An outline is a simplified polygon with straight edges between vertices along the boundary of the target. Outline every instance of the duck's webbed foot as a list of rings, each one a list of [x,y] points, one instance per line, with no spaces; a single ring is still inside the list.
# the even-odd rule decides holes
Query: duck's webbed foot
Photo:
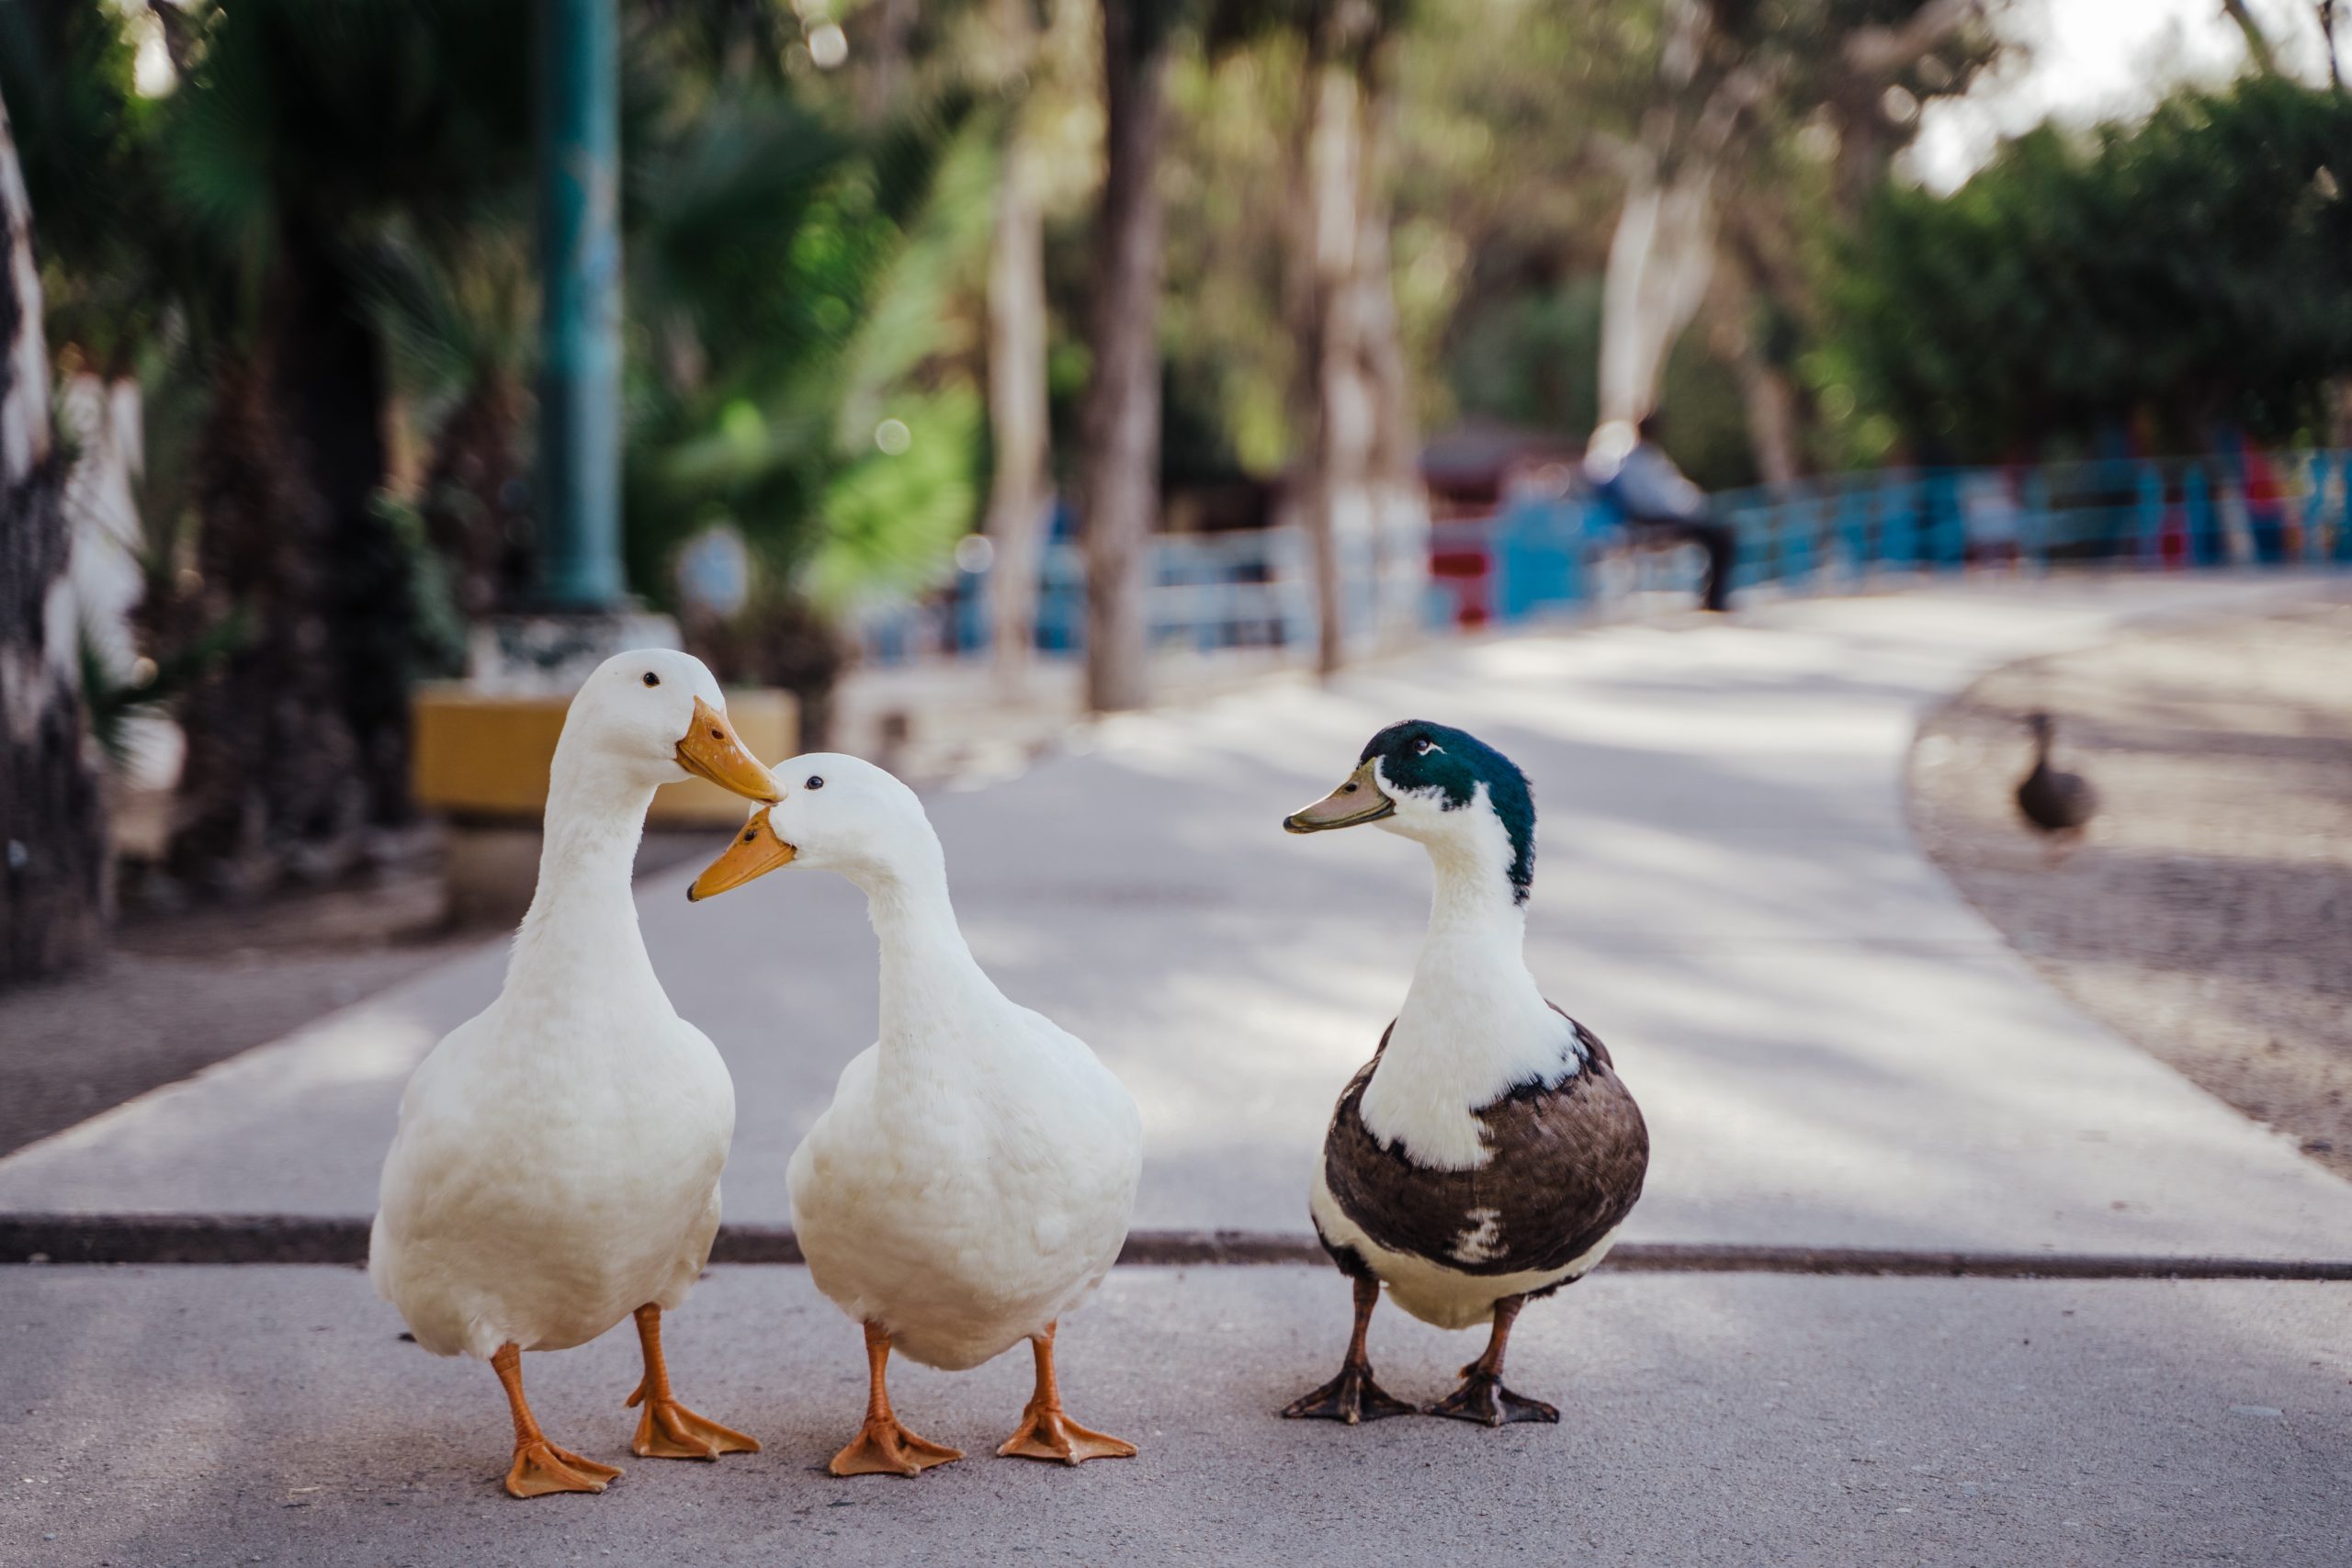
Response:
[[[1026,1457],[1075,1466],[1091,1459],[1135,1457],[1138,1450],[1133,1443],[1084,1427],[1068,1417],[1059,1399],[1053,1348],[1057,1325],[1051,1324],[1032,1340],[1035,1367],[1035,1386],[1020,1427],[996,1450],[1001,1457]]]
[[[669,1396],[647,1398],[642,1383],[627,1404],[643,1406],[631,1449],[639,1457],[716,1460],[723,1453],[758,1453],[762,1447],[757,1439],[695,1413]]]
[[[1032,1458],[1076,1465],[1091,1459],[1134,1457],[1138,1451],[1135,1444],[1083,1427],[1069,1419],[1060,1408],[1041,1408],[1034,1403],[1025,1410],[1022,1427],[997,1450],[1000,1456]]]
[[[832,1458],[828,1470],[837,1477],[868,1474],[919,1475],[923,1470],[962,1459],[963,1451],[933,1442],[911,1432],[886,1411],[878,1416],[870,1414],[856,1437]]]
[[[1289,1404],[1282,1413],[1284,1417],[1336,1420],[1351,1425],[1418,1412],[1416,1407],[1387,1394],[1374,1381],[1366,1348],[1369,1322],[1379,1300],[1380,1285],[1369,1270],[1359,1267],[1352,1270],[1354,1306],[1353,1328],[1340,1373],[1333,1380]]]
[[[504,1479],[505,1491],[518,1499],[568,1492],[600,1493],[623,1472],[620,1469],[583,1458],[548,1440],[529,1407],[522,1388],[519,1347],[510,1343],[500,1348],[491,1360],[509,1399],[514,1435],[512,1464]]]
[[[1285,1418],[1329,1419],[1351,1425],[1416,1413],[1415,1406],[1390,1395],[1376,1383],[1369,1361],[1353,1359],[1344,1362],[1339,1376],[1286,1406],[1282,1413]]]
[[[1502,1384],[1503,1365],[1510,1330],[1526,1297],[1514,1296],[1497,1301],[1493,1312],[1490,1341],[1483,1356],[1462,1369],[1463,1384],[1452,1394],[1430,1408],[1429,1414],[1483,1424],[1491,1427],[1523,1422],[1557,1424],[1559,1412],[1550,1404],[1516,1394]]]
[[[639,1384],[625,1404],[643,1407],[631,1448],[638,1456],[715,1461],[723,1453],[756,1453],[762,1445],[754,1438],[701,1416],[677,1402],[671,1388],[661,1342],[661,1308],[650,1303],[636,1311],[645,1370]]]
[[[897,1419],[888,1400],[886,1373],[890,1347],[889,1336],[878,1323],[869,1322],[863,1325],[869,1362],[869,1404],[859,1434],[830,1461],[829,1471],[836,1477],[873,1474],[917,1475],[926,1469],[963,1459],[963,1451],[930,1441],[910,1431]]]
[[[1498,1374],[1486,1371],[1476,1362],[1464,1369],[1464,1383],[1453,1393],[1430,1407],[1428,1414],[1483,1424],[1491,1427],[1522,1422],[1558,1423],[1558,1409],[1548,1404],[1519,1395],[1504,1386]]]
[[[602,1493],[608,1483],[624,1473],[619,1468],[587,1460],[541,1438],[518,1442],[503,1485],[514,1497],[526,1498],[567,1492]]]

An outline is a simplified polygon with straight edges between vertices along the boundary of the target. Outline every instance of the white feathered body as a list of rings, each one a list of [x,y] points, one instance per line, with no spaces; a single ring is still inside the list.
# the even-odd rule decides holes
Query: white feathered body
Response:
[[[411,1077],[382,1175],[368,1264],[372,1280],[427,1350],[487,1358],[506,1343],[538,1351],[570,1348],[599,1336],[645,1303],[672,1308],[683,1303],[706,1261],[719,1213],[719,1181],[735,1121],[731,1077],[707,1036],[678,1016],[651,966],[638,923],[629,871],[653,784],[603,770],[577,753],[570,723],[556,755],[537,893],[516,938],[499,998],[440,1042]]]
[[[898,1349],[923,1363],[954,1371],[977,1365],[1035,1335],[1079,1303],[1113,1266],[1126,1234],[1141,1166],[1141,1122],[1132,1097],[1086,1045],[1041,1016],[997,996],[945,1028],[933,1025],[919,1040],[870,1046],[844,1068],[833,1101],[793,1155],[788,1178],[795,1227],[817,1285],[854,1320],[880,1322]]]
[[[719,1179],[732,1134],[732,1084],[715,1046],[666,1005],[594,1006],[585,998],[536,998],[511,992],[443,1040],[412,1077],[384,1173],[370,1248],[370,1277],[428,1351],[488,1357],[505,1342],[536,1351],[566,1348],[597,1337],[647,1302],[671,1309],[682,1304],[705,1264],[719,1217]]]

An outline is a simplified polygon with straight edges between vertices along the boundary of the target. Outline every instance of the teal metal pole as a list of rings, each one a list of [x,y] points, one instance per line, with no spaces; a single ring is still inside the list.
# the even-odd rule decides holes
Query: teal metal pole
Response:
[[[554,608],[600,611],[618,605],[626,592],[620,555],[619,455],[618,36],[617,0],[538,0],[539,257],[543,286],[537,515],[542,550],[542,592]]]

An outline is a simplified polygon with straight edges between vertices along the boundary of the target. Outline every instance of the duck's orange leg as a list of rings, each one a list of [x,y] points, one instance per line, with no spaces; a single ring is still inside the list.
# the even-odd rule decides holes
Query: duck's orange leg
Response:
[[[622,1470],[582,1458],[548,1441],[527,1404],[522,1387],[519,1347],[510,1342],[494,1354],[491,1362],[509,1398],[514,1430],[514,1458],[503,1484],[510,1495],[521,1499],[561,1492],[602,1493],[609,1481],[622,1475]]]
[[[761,1451],[758,1440],[698,1415],[678,1402],[672,1392],[661,1342],[661,1307],[648,1303],[634,1313],[644,1359],[644,1372],[640,1383],[626,1403],[630,1406],[644,1405],[631,1448],[638,1456],[715,1460],[722,1453]]]
[[[1035,1387],[1020,1428],[997,1450],[1000,1456],[1016,1456],[1057,1461],[1073,1466],[1091,1459],[1133,1457],[1138,1451],[1134,1444],[1082,1427],[1068,1417],[1061,1405],[1054,1359],[1054,1343],[1057,1325],[1048,1324],[1044,1333],[1032,1338],[1035,1368]]]
[[[864,1326],[869,1368],[870,1389],[868,1408],[859,1434],[831,1460],[829,1469],[836,1477],[879,1472],[912,1476],[928,1468],[963,1459],[963,1451],[933,1443],[912,1433],[897,1420],[887,1392],[886,1371],[890,1349],[889,1335],[877,1324],[868,1321]]]

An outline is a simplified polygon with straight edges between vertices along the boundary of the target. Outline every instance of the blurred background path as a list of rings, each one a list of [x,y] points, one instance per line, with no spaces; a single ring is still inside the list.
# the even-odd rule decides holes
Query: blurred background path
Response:
[[[1994,664],[2094,642],[2143,618],[2242,611],[2343,592],[2317,582],[2140,579],[1981,585],[1758,606],[1728,624],[1668,623],[1467,643],[1371,666],[1322,689],[1291,680],[1098,727],[1018,778],[931,797],[967,933],[1003,987],[1091,1041],[1144,1104],[1150,1145],[1137,1224],[1303,1233],[1306,1179],[1333,1096],[1394,1011],[1421,935],[1429,874],[1418,850],[1380,833],[1287,840],[1278,818],[1340,776],[1374,728],[1412,714],[1464,724],[1514,755],[1536,781],[1542,826],[1529,951],[1552,997],[1610,1041],[1655,1130],[1650,1192],[1627,1235],[1643,1240],[2331,1258],[2352,1256],[2352,1188],[2056,997],[1927,863],[1905,826],[1900,773],[1920,713]],[[504,955],[492,942],[358,1006],[0,1161],[0,1212],[367,1215],[404,1076],[439,1034],[494,995]],[[739,1088],[739,1128],[726,1190],[730,1221],[785,1224],[784,1163],[842,1066],[874,1033],[874,945],[858,894],[834,877],[778,874],[716,903],[687,905],[684,865],[640,883],[645,932],[671,994],[727,1054]]]

